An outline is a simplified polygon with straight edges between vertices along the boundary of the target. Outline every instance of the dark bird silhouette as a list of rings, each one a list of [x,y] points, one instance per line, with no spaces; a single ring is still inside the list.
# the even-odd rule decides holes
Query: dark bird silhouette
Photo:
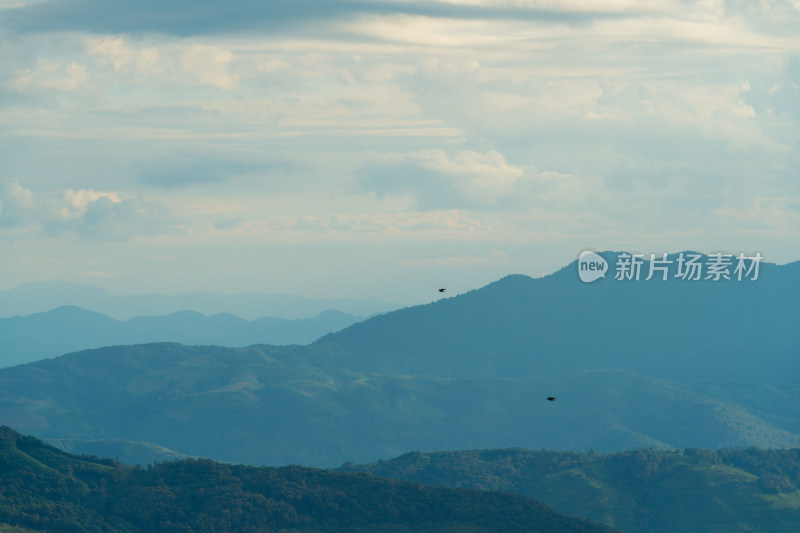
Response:
[[[437,290],[439,291],[438,292],[442,293],[446,291],[446,289],[445,288],[441,288]]]
[[[554,401],[558,399],[556,397],[548,396],[547,399],[549,401]]]

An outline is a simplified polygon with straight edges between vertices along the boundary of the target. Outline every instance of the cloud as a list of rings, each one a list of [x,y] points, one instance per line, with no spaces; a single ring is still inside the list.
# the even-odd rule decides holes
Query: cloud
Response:
[[[87,270],[79,273],[82,276],[92,278],[117,278],[124,277],[121,273],[112,273],[103,271],[95,270]]]
[[[113,192],[99,192],[89,189],[85,189],[74,191],[70,189],[64,192],[64,201],[65,205],[61,209],[59,214],[62,219],[72,219],[79,218],[85,215],[90,206],[99,200],[103,199],[112,203],[122,203],[117,193]]]
[[[317,35],[336,35],[339,22],[352,22],[361,18],[408,16],[420,20],[426,18],[431,20],[422,24],[437,24],[432,20],[535,21],[551,24],[584,26],[598,20],[606,20],[630,16],[672,15],[722,13],[718,2],[683,2],[679,0],[531,0],[522,1],[466,0],[455,1],[379,0],[296,0],[292,2],[248,0],[237,0],[223,3],[210,0],[174,0],[167,3],[145,0],[132,4],[123,2],[109,3],[103,0],[55,0],[39,3],[14,4],[15,9],[8,10],[6,25],[17,32],[81,31],[94,34],[169,35],[184,37],[217,34],[254,34],[289,35],[309,29]],[[724,11],[743,12],[765,18],[758,11],[729,2]],[[770,11],[778,11],[783,0],[771,0]],[[389,36],[406,39],[389,25]]]
[[[89,78],[86,67],[73,61],[68,64],[63,62],[40,60],[34,69],[27,69],[18,74],[18,77],[10,84],[16,89],[23,92],[32,90],[51,89],[62,91],[74,91],[80,86],[86,84]]]
[[[100,192],[89,189],[70,190],[64,191],[60,207],[51,210],[49,218],[45,221],[45,230],[48,235],[73,234],[85,240],[127,240],[135,236],[148,236],[170,232],[176,221],[171,217],[167,208],[161,203],[133,197],[126,198],[116,192]]]
[[[24,235],[32,241],[63,241],[65,251],[76,241],[90,263],[107,256],[107,239],[124,241],[118,247],[154,255],[183,246],[200,256],[220,243],[234,242],[249,254],[262,253],[264,242],[309,246],[308,256],[324,263],[323,243],[357,242],[406,246],[393,263],[423,257],[414,272],[498,260],[487,251],[501,249],[518,258],[507,242],[570,242],[570,246],[695,248],[722,246],[718,236],[773,238],[775,250],[791,250],[796,241],[799,158],[796,139],[800,114],[797,0],[539,0],[268,1],[132,3],[91,0],[52,0],[3,9],[0,24],[0,174],[18,176],[17,188],[29,193],[27,203],[6,183],[0,220],[5,235]],[[75,271],[115,271],[109,265],[86,265]]]
[[[205,184],[225,182],[236,176],[248,173],[267,170],[289,165],[288,163],[236,160],[220,156],[209,155],[187,151],[178,152],[133,162],[131,166],[140,183],[164,189],[174,189]]]
[[[38,0],[0,0],[0,9],[15,9],[19,8],[24,7],[33,3]]]
[[[86,52],[91,56],[98,58],[102,64],[111,65],[114,71],[121,72],[132,70],[146,74],[159,74],[158,66],[160,56],[158,48],[154,46],[147,46],[139,48],[131,44],[129,40],[119,35],[93,35],[85,37]]]
[[[416,199],[419,208],[426,210],[471,207],[490,204],[506,194],[508,186],[523,174],[522,169],[508,164],[500,153],[493,151],[483,154],[471,151],[461,151],[451,157],[445,150],[428,150],[417,153],[396,155],[377,155],[369,159],[359,170],[359,179],[362,190],[376,193],[379,198],[389,195],[405,195]]]
[[[742,91],[742,98],[755,112],[757,116],[763,116],[771,119],[795,121],[800,119],[800,54],[794,54],[772,61],[772,68],[767,70],[763,76],[755,77],[747,80],[746,90]]]
[[[784,197],[773,198],[765,197],[757,197],[751,205],[736,209],[728,208],[721,208],[716,213],[726,222],[737,228],[740,232],[797,239],[800,238],[800,205],[792,204],[792,200]],[[796,202],[800,197],[793,198]]]
[[[21,187],[17,178],[4,178],[0,177],[0,228],[4,229],[18,227],[29,223],[31,218],[33,205],[31,190]]]
[[[214,221],[213,226],[214,229],[220,231],[224,231],[232,228],[245,221],[241,218],[237,217],[222,217]]]
[[[494,251],[486,256],[452,256],[443,258],[427,259],[419,259],[403,261],[401,265],[415,267],[422,267],[439,266],[451,268],[456,267],[479,267],[496,266],[509,262],[509,257],[503,251]]]
[[[22,186],[17,178],[0,178],[0,235],[8,239],[26,238],[32,240],[72,235],[84,240],[127,240],[135,236],[148,236],[170,233],[178,226],[178,221],[163,203],[138,197],[127,197],[121,193],[112,191],[106,192],[89,189],[68,189],[62,192],[58,198],[46,193],[35,194],[29,189]]]
[[[151,34],[155,33],[182,36],[230,32],[285,32],[302,24],[313,22],[323,22],[364,8],[366,4],[356,1],[342,1],[296,0],[292,2],[249,0],[241,0],[225,3],[208,0],[159,2],[154,0],[142,0],[134,5],[126,2],[108,2],[101,0],[56,0],[47,2],[32,4],[9,10],[7,25],[19,32],[79,31],[98,34]],[[382,10],[378,5],[372,8]]]
[[[181,58],[184,73],[189,77],[204,85],[211,86],[223,90],[230,90],[236,87],[239,81],[238,75],[229,73],[228,68],[233,58],[233,54],[229,51],[216,46],[210,46],[195,44],[184,52]]]
[[[296,0],[292,2],[248,0],[236,0],[224,3],[208,0],[157,2],[153,0],[143,0],[134,4],[123,2],[110,3],[103,0],[58,0],[20,4],[14,0],[6,0],[13,9],[6,9],[6,27],[19,33],[36,32],[77,31],[96,34],[169,35],[184,37],[201,35],[250,34],[290,35],[308,29],[319,35],[337,36],[337,23],[349,23],[362,18],[403,16],[444,20],[521,21],[586,27],[598,21],[620,20],[633,17],[714,19],[738,17],[744,24],[761,29],[785,29],[780,33],[789,34],[800,13],[797,0],[651,0],[441,0],[435,1],[403,0]],[[387,37],[406,39],[390,26]]]
[[[421,237],[459,240],[491,237],[496,232],[491,222],[484,217],[457,210],[419,212],[411,211],[396,213],[379,213],[315,215],[307,214],[275,216],[267,219],[231,220],[215,224],[210,230],[210,234],[218,236],[271,238],[277,241],[290,242],[300,239],[304,242],[384,242],[388,239],[416,239]]]
[[[561,207],[565,201],[571,205],[581,204],[583,195],[575,187],[576,177],[556,172],[540,172],[531,166],[525,168],[509,163],[502,154],[494,150],[483,153],[466,150],[449,153],[444,150],[426,150],[416,153],[393,155],[377,155],[367,160],[358,173],[361,190],[375,193],[379,199],[389,195],[407,196],[415,199],[417,208],[424,210],[453,209],[499,210],[508,209],[515,211],[545,203],[551,207]]]

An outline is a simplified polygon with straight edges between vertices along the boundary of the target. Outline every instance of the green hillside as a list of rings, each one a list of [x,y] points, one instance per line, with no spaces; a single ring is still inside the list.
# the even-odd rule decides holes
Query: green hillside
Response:
[[[31,437],[23,436],[6,427],[0,427],[0,531],[18,532],[31,531],[64,533],[77,532],[258,532],[473,532],[610,533],[612,529],[560,514],[531,498],[507,493],[431,487],[412,482],[384,479],[358,473],[342,473],[300,467],[262,468],[222,464],[207,460],[186,460],[162,464],[146,469],[129,467],[108,460],[70,455]]]
[[[800,445],[800,394],[797,388],[780,388],[757,382],[684,384],[612,370],[583,371],[559,379],[523,380],[508,378],[447,378],[431,376],[386,376],[304,365],[295,359],[304,347],[253,347],[249,348],[191,347],[174,344],[152,344],[91,350],[0,371],[0,422],[40,438],[150,442],[181,454],[259,465],[301,464],[329,468],[350,460],[360,462],[395,457],[411,450],[478,449],[512,447],[608,451],[646,447],[667,448],[697,447],[711,449],[736,446],[789,447]],[[82,450],[142,462],[118,447]],[[555,394],[560,400],[548,403],[544,397]]]
[[[367,472],[381,476],[418,481],[433,485],[511,491],[537,498],[564,513],[591,519],[634,533],[669,533],[677,531],[689,533],[728,533],[743,532],[785,533],[796,532],[800,522],[800,450],[726,449],[714,452],[689,448],[683,451],[658,451],[649,449],[609,454],[541,451],[515,449],[429,453],[410,453],[392,460],[365,465],[344,464],[342,470]]]
[[[64,451],[77,455],[90,455],[114,458],[125,464],[145,466],[149,464],[179,460],[189,458],[189,456],[152,443],[125,440],[105,439],[92,440],[84,439],[53,439],[46,442]]]
[[[707,385],[688,385],[616,371],[581,372],[558,380],[529,381],[506,378],[446,378],[427,376],[384,376],[308,366],[294,362],[292,348],[260,347],[236,349],[155,344],[93,350],[0,371],[0,422],[45,439],[123,440],[153,443],[183,454],[233,462],[274,465],[292,464],[331,467],[348,460],[364,462],[393,457],[414,449],[504,448],[512,447],[609,451],[646,447],[671,448],[691,446],[711,449],[728,446],[800,447],[800,417],[790,406],[799,404],[797,390],[772,387],[757,382]],[[546,402],[545,395],[558,394],[558,403]],[[126,457],[116,451],[97,449],[114,457]]]

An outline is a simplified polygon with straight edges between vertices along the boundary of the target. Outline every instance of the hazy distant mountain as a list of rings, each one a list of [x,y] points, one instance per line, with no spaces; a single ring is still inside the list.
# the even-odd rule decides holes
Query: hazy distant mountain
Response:
[[[540,502],[520,495],[434,487],[354,473],[334,472],[300,467],[266,468],[226,465],[207,460],[189,460],[161,464],[149,469],[136,469],[107,460],[72,455],[0,426],[0,530],[22,525],[28,531],[61,533],[82,531],[129,532],[227,531],[231,532],[362,533],[372,532],[403,533],[612,533],[611,528],[560,514]]]
[[[345,465],[341,470],[367,472],[379,476],[410,480],[438,486],[477,488],[484,490],[515,492],[536,498],[565,513],[602,522],[630,533],[707,533],[711,532],[730,533],[762,532],[767,533],[795,533],[800,522],[800,511],[796,503],[800,497],[800,450],[765,450],[750,448],[713,451],[690,449],[683,451],[658,451],[646,449],[612,454],[593,454],[515,449],[426,453],[410,453],[392,460],[366,465]]]
[[[189,309],[208,315],[228,313],[247,319],[254,319],[267,316],[293,319],[313,317],[327,310],[335,309],[348,314],[366,316],[397,309],[400,305],[373,299],[314,299],[296,295],[251,293],[221,294],[206,292],[187,293],[175,295],[154,294],[136,295],[114,295],[94,286],[61,281],[27,283],[6,291],[0,291],[0,317],[10,317],[45,312],[61,306],[75,306],[105,314],[118,320],[125,320],[138,316],[161,316]]]
[[[85,349],[113,345],[168,341],[194,345],[201,344],[239,347],[260,344],[282,345],[289,344],[307,344],[325,334],[342,329],[364,318],[330,310],[308,319],[288,319],[265,317],[248,321],[230,314],[208,316],[192,311],[182,311],[166,316],[136,317],[126,321],[117,321],[105,315],[71,306],[65,306],[47,312],[21,317],[0,319],[0,367],[25,363]]]

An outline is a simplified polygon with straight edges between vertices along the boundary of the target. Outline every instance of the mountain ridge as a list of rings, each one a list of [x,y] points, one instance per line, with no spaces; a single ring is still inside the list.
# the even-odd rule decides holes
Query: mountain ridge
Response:
[[[347,460],[368,462],[413,450],[510,447],[611,451],[644,447],[673,448],[683,447],[714,448],[729,446],[800,447],[800,408],[800,388],[782,388],[758,382],[686,384],[614,370],[585,370],[560,379],[464,378],[367,374],[342,369],[310,367],[300,357],[306,348],[257,346],[237,349],[156,343],[151,345],[108,347],[0,370],[0,421],[13,427],[46,439],[113,439],[151,442],[188,455],[249,464],[335,466]],[[558,402],[545,401],[548,395],[558,395]]]
[[[341,329],[365,318],[351,315],[335,310],[328,310],[307,319],[285,319],[273,317],[262,317],[252,320],[246,320],[229,313],[221,313],[209,316],[192,310],[182,310],[163,316],[143,316],[119,321],[100,313],[75,306],[62,306],[50,311],[0,320],[0,366],[12,366],[81,350],[112,345],[135,344],[151,342],[179,342],[189,345],[211,344],[239,347],[257,344],[285,345],[292,344],[307,344],[326,333]]]
[[[315,364],[343,365],[354,370],[366,372],[448,375],[549,376],[564,374],[560,368],[626,368],[640,374],[683,381],[746,376],[787,384],[800,377],[800,364],[788,364],[787,355],[800,349],[800,333],[791,323],[800,319],[800,311],[791,295],[800,293],[800,261],[786,265],[763,264],[759,281],[688,282],[684,281],[631,281],[603,280],[588,284],[579,282],[576,267],[570,275],[569,266],[541,279],[514,274],[458,296],[373,317],[333,334],[325,335],[313,343],[324,355],[308,359]],[[720,360],[735,351],[759,353],[759,359],[736,358],[733,366]],[[597,346],[589,358],[590,342]],[[640,356],[646,347],[648,358]],[[537,360],[529,355],[536,350]],[[743,319],[746,310],[752,315]]]
[[[515,492],[539,499],[563,512],[604,523],[631,533],[669,533],[680,531],[687,533],[736,532],[793,533],[800,518],[800,450],[725,449],[713,451],[690,448],[679,450],[660,450],[644,449],[608,454],[564,452],[510,448],[495,450],[465,450],[438,452],[412,452],[390,460],[365,465],[345,464],[339,470],[365,472],[380,476],[411,480],[438,486],[462,487]]]
[[[611,528],[558,513],[540,502],[520,495],[431,487],[417,483],[379,478],[364,474],[327,471],[297,466],[264,468],[230,465],[194,459],[163,463],[145,469],[127,467],[116,462],[95,457],[76,457],[4,426],[0,428],[0,488],[4,505],[0,506],[0,526],[7,524],[51,532],[100,531],[111,533],[137,531],[208,531],[276,531],[297,533],[386,531],[395,533],[428,532],[613,533]]]

